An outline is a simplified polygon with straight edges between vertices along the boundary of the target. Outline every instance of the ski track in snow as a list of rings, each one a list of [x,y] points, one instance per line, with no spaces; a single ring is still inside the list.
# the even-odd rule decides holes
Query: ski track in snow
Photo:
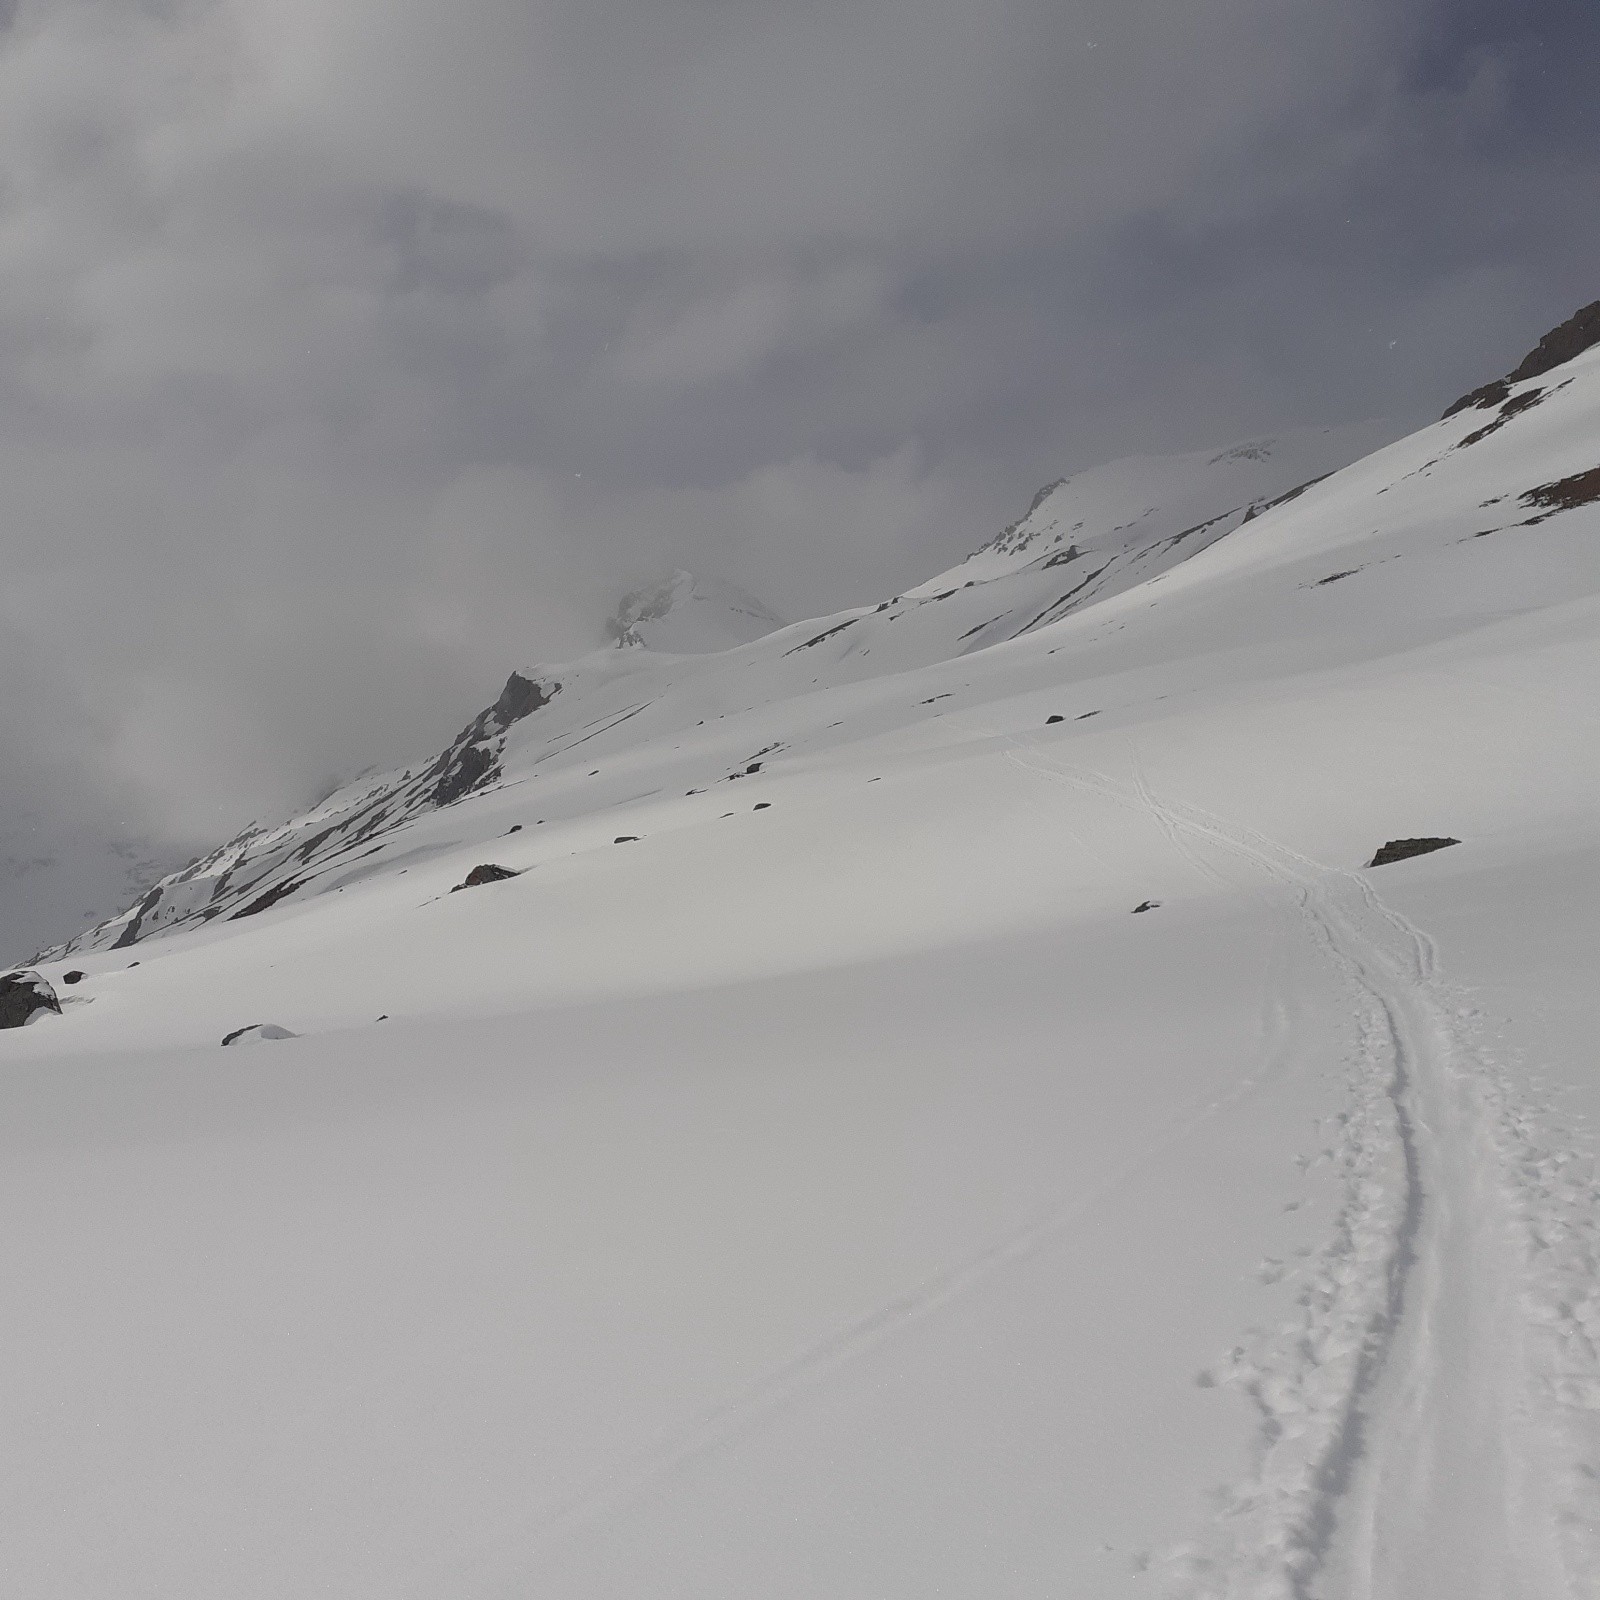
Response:
[[[1274,1329],[1252,1332],[1204,1379],[1241,1389],[1258,1413],[1253,1459],[1245,1479],[1216,1493],[1206,1533],[1171,1550],[1159,1565],[1172,1593],[1190,1600],[1391,1600],[1600,1596],[1600,1195],[1594,1163],[1495,1055],[1475,1007],[1439,978],[1433,941],[1383,902],[1361,874],[1328,867],[1191,805],[1156,799],[1135,757],[1131,783],[1052,761],[1037,748],[1009,743],[1017,765],[1142,812],[1201,876],[1217,887],[1241,887],[1223,867],[1244,868],[1256,887],[1293,898],[1306,931],[1348,998],[1357,1034],[1345,1066],[1346,1102],[1330,1157],[1340,1178],[1333,1232],[1301,1273],[1296,1315]],[[1289,1025],[1316,1029],[1322,1019],[1289,1017]]]

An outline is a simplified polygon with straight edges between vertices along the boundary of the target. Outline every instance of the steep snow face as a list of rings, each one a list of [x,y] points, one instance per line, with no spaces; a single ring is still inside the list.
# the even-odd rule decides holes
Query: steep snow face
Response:
[[[10,1370],[0,1494],[9,1590],[50,1600],[144,1589],[169,1595],[714,1596],[920,1595],[1573,1600],[1600,1568],[1600,1185],[1581,1128],[1600,1125],[1593,954],[1600,889],[1600,348],[1362,459],[1151,577],[1089,600],[1031,542],[993,558],[1003,572],[808,623],[712,657],[616,649],[521,678],[430,767],[357,786],[269,839],[246,841],[211,922],[41,965],[63,1008],[0,1036],[0,1311]],[[1386,839],[1458,839],[1457,845],[1369,869]],[[221,1039],[267,1023],[293,1036],[241,1055]],[[1004,615],[986,648],[962,635]]]
[[[607,623],[607,631],[621,647],[638,646],[669,654],[697,654],[721,651],[750,642],[783,626],[783,620],[762,602],[734,584],[719,579],[698,577],[680,569],[658,582],[637,588],[625,596]]]

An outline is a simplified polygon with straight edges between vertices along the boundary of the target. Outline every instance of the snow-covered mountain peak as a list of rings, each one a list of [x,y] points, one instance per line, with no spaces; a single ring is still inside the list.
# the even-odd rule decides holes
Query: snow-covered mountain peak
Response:
[[[607,633],[620,647],[644,647],[671,654],[702,654],[724,650],[753,641],[785,625],[782,618],[749,592],[723,579],[701,577],[679,568],[660,580],[635,589],[625,595],[607,624]]]
[[[1288,494],[1344,466],[1386,440],[1387,426],[1375,420],[1336,428],[1309,429],[1242,441],[1224,448],[1165,455],[1130,456],[1072,474],[1039,489],[1026,513],[958,566],[907,592],[912,599],[970,583],[985,583],[1042,564],[1056,567],[1082,558],[1105,576],[1095,585],[1102,598],[1121,573],[1138,582],[1219,539]]]

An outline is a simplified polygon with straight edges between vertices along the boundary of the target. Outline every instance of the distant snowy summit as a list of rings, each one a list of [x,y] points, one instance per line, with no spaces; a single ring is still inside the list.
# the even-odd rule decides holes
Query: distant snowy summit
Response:
[[[1173,556],[1187,558],[1273,506],[1385,443],[1391,435],[1385,423],[1373,421],[1339,427],[1304,429],[1194,452],[1126,457],[1073,474],[1039,489],[1025,515],[1002,531],[958,567],[910,593],[946,586],[952,579],[986,581],[1045,562],[1058,566],[1082,559],[1087,567],[1121,567],[1137,554],[1139,581],[1151,576]]]
[[[638,588],[625,595],[606,625],[608,634],[620,647],[641,647],[669,654],[710,654],[749,643],[786,625],[784,620],[753,595],[731,583],[719,579],[699,577],[681,569],[656,582]]]

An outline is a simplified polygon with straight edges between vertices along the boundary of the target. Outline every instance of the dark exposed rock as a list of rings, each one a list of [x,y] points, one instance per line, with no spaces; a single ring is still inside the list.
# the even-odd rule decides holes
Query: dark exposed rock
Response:
[[[222,1037],[221,1044],[225,1047],[240,1042],[252,1042],[256,1040],[266,1040],[273,1041],[299,1037],[293,1031],[276,1024],[252,1024],[235,1030]]]
[[[1468,434],[1456,448],[1466,448],[1479,443],[1498,431],[1517,416],[1540,404],[1552,391],[1541,388],[1536,388],[1504,400],[1501,404],[1498,415],[1488,423]]]
[[[1059,714],[1053,714],[1046,718],[1046,725],[1061,723],[1065,720],[1063,716]]]
[[[493,882],[507,880],[519,875],[517,871],[492,863],[484,863],[472,868],[462,883],[456,886],[451,892],[456,892],[461,889],[476,887]]]
[[[1443,415],[1447,418],[1470,407],[1487,408],[1504,402],[1508,398],[1510,385],[1542,375],[1575,358],[1600,342],[1600,300],[1582,308],[1565,322],[1545,335],[1514,371],[1505,378],[1483,386],[1457,400]]]
[[[1153,900],[1145,900],[1133,909],[1133,914],[1141,914],[1159,908],[1161,902]]]
[[[758,802],[753,807],[753,811],[758,811],[771,808],[771,802]]]
[[[73,970],[62,974],[62,982],[68,985],[74,985],[84,980],[87,974],[81,970]]]
[[[454,752],[446,764],[432,795],[434,804],[441,807],[448,805],[459,799],[493,773],[496,767],[495,757],[481,745],[469,744],[458,751]]]
[[[820,633],[787,651],[785,655],[792,655],[806,649],[811,648],[852,626],[859,619],[851,618]]]
[[[558,683],[545,685],[512,672],[497,702],[480,714],[430,768],[424,777],[436,780],[430,797],[434,806],[446,806],[493,779],[499,772],[498,759],[505,732],[514,724],[549,703],[562,686]]]
[[[508,678],[500,696],[490,710],[490,714],[503,730],[548,703],[549,697],[537,683],[513,672]]]
[[[162,898],[162,887],[158,885],[147,893],[139,903],[123,931],[111,948],[119,949],[131,946],[138,939],[141,926],[146,917],[153,911]]]
[[[1347,569],[1329,575],[1316,581],[1315,587],[1325,586],[1355,575],[1361,569]]]
[[[639,836],[624,835],[614,837],[614,844],[620,844],[630,842],[638,842]]]
[[[1461,843],[1458,839],[1447,837],[1420,837],[1407,839],[1397,839],[1386,842],[1367,865],[1376,867],[1432,852]]]
[[[1600,299],[1582,308],[1566,321],[1545,335],[1535,348],[1509,376],[1514,383],[1542,375],[1575,358],[1600,342]]]
[[[1519,498],[1524,505],[1542,508],[1549,514],[1573,509],[1600,501],[1600,466],[1555,482],[1539,486],[1522,494]],[[1542,517],[1531,520],[1543,521]]]
[[[302,886],[301,880],[290,878],[274,886],[257,897],[239,910],[231,914],[229,920],[237,920],[258,914],[270,908]]]
[[[0,1029],[21,1027],[39,1010],[61,1013],[60,1002],[52,986],[36,971],[24,969],[0,977]]]
[[[1511,386],[1509,380],[1502,378],[1481,386],[1458,399],[1444,413],[1441,420],[1446,420],[1469,408],[1487,409],[1502,403],[1508,398]]]

